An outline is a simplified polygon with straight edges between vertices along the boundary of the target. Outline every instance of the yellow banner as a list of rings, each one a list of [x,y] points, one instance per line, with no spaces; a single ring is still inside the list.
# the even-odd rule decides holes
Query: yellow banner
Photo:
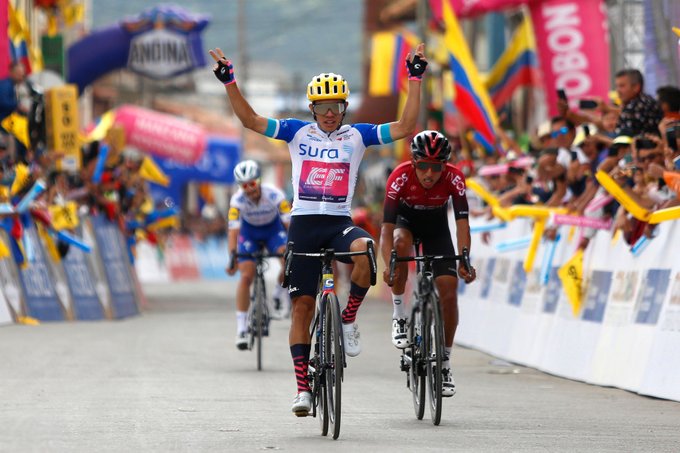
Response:
[[[58,162],[58,169],[62,171],[76,171],[80,169],[82,164],[82,159],[79,136],[79,120],[77,99],[78,95],[76,85],[71,84],[50,88],[46,93],[46,124],[48,148],[65,155]]]
[[[52,225],[55,230],[60,231],[66,229],[75,229],[79,224],[79,219],[77,215],[77,204],[74,202],[69,202],[64,205],[52,205],[48,207],[49,212],[52,220]]]
[[[579,249],[571,259],[558,270],[558,275],[561,281],[569,302],[570,302],[574,316],[578,316],[582,307],[583,297],[582,287],[583,277],[583,250]]]

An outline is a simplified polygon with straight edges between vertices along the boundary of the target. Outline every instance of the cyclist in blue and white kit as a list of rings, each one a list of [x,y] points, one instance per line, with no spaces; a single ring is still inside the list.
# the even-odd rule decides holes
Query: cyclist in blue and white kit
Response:
[[[413,57],[409,54],[406,61],[409,77],[407,101],[399,121],[381,125],[367,124],[343,125],[349,91],[348,84],[341,75],[324,73],[314,77],[308,85],[307,94],[315,123],[293,119],[278,120],[259,116],[242,95],[235,82],[233,67],[219,48],[209,51],[216,63],[213,69],[216,76],[225,86],[232,108],[244,127],[269,137],[286,141],[291,155],[294,196],[289,236],[297,252],[316,252],[322,248],[333,248],[337,251],[365,251],[371,235],[351,222],[350,209],[360,162],[367,147],[373,145],[388,144],[414,133],[419,112],[421,80],[427,65],[424,55],[424,44],[419,44]],[[298,416],[307,416],[311,408],[312,401],[307,372],[311,341],[309,331],[315,308],[315,298],[321,265],[318,259],[294,257],[291,266],[289,290],[292,300],[291,327],[289,337],[298,390],[291,410]],[[351,357],[360,354],[359,332],[355,322],[357,311],[370,286],[370,271],[368,257],[361,255],[352,258],[353,266],[348,303],[342,313],[345,352]]]
[[[272,185],[260,183],[261,171],[258,163],[252,160],[245,160],[235,165],[234,178],[241,188],[231,197],[228,215],[228,250],[243,254],[256,253],[259,248],[259,243],[263,243],[270,253],[285,253],[287,235],[286,231],[290,218],[290,206],[283,192]],[[247,314],[250,302],[250,288],[255,278],[256,266],[253,259],[241,258],[236,261],[240,275],[236,296],[236,310],[237,328],[236,345],[239,350],[248,349],[247,328]],[[279,284],[274,287],[273,298],[285,306],[288,298],[285,290],[281,285],[283,274],[283,261],[279,278]],[[237,268],[230,263],[227,269],[228,275],[233,275]],[[234,256],[230,260],[237,260]]]

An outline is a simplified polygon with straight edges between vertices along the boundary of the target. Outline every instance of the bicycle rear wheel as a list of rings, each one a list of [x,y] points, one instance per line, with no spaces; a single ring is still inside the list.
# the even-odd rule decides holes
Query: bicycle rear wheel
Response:
[[[418,420],[422,419],[424,415],[425,403],[425,390],[426,382],[424,374],[425,369],[424,366],[425,352],[423,346],[422,331],[423,314],[420,306],[416,303],[412,309],[411,320],[408,333],[409,337],[411,353],[411,364],[409,370],[409,383],[412,396],[415,413]]]
[[[329,426],[332,432],[333,439],[337,439],[340,433],[341,419],[341,405],[342,385],[344,366],[344,353],[342,343],[342,336],[341,319],[338,300],[336,295],[331,293],[326,296],[325,313],[326,311],[326,320],[324,332],[324,350],[326,393],[326,405],[328,409]]]
[[[432,419],[434,425],[439,425],[441,420],[442,404],[442,362],[444,353],[443,328],[442,317],[437,296],[431,293],[429,302],[427,305],[427,315],[426,317],[429,321],[427,328],[427,332],[428,338],[427,342],[429,359],[427,363],[427,371],[430,402],[430,411]]]

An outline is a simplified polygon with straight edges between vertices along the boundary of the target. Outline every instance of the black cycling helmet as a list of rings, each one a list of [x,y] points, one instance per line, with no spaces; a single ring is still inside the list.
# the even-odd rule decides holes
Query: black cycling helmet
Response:
[[[446,137],[442,134],[433,130],[425,130],[416,135],[411,142],[411,150],[412,156],[415,160],[424,159],[433,159],[445,162],[449,160],[451,153],[451,147]]]

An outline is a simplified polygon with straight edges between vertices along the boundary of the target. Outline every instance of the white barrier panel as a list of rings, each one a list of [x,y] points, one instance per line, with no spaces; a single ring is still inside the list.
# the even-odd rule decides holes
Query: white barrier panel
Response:
[[[135,268],[140,282],[145,283],[164,283],[170,281],[170,276],[164,258],[159,252],[158,247],[145,241],[140,241],[136,244],[135,263]]]
[[[493,231],[490,244],[482,244],[481,234],[473,234],[472,261],[478,272],[478,281],[471,285],[461,285],[460,308],[460,323],[456,337],[458,343],[485,351],[510,361],[533,367],[556,375],[600,385],[617,387],[648,395],[680,401],[680,268],[678,240],[680,236],[680,221],[666,222],[657,226],[658,234],[637,257],[623,240],[613,243],[610,231],[600,230],[590,242],[584,256],[583,306],[574,314],[557,275],[557,269],[572,257],[578,245],[579,233],[569,235],[571,226],[560,227],[561,239],[557,245],[546,286],[541,283],[541,266],[549,243],[542,242],[537,251],[532,272],[527,275],[522,268],[527,249],[499,253],[495,249],[497,244],[515,240],[532,233],[532,222],[519,218],[509,223],[507,228]],[[473,227],[485,225],[472,220]]]

